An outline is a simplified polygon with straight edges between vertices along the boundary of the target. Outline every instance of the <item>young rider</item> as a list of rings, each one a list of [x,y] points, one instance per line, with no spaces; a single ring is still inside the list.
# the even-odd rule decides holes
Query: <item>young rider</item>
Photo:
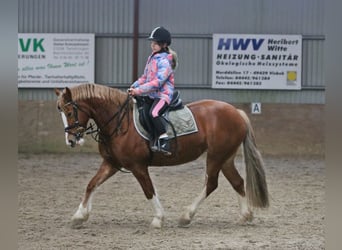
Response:
[[[163,27],[155,27],[148,38],[151,42],[152,53],[147,60],[143,75],[131,85],[128,91],[131,96],[148,96],[152,101],[149,113],[158,137],[158,144],[152,147],[152,151],[160,151],[166,154],[171,155],[170,146],[168,140],[169,139],[164,125],[163,124],[161,116],[170,103],[172,99],[174,91],[174,70],[177,65],[177,54],[172,50],[169,47],[171,43],[171,35],[169,31]]]

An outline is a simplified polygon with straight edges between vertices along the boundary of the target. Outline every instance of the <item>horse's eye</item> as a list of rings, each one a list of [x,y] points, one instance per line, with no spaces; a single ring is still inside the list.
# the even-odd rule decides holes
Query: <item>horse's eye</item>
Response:
[[[60,113],[62,111],[59,105],[58,104],[57,109]]]
[[[72,115],[72,112],[68,112],[70,113],[67,113],[67,117],[69,117],[69,119]]]

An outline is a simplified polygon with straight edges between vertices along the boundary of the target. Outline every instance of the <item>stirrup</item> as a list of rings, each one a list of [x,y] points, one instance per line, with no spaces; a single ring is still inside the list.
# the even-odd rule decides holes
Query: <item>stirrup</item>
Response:
[[[168,138],[162,138],[158,140],[159,144],[159,148],[160,152],[164,153],[166,155],[171,155],[172,153],[170,151],[170,145],[168,140],[170,139]]]
[[[170,151],[170,146],[168,140],[168,138],[163,138],[156,140],[155,144],[151,146],[151,150],[154,152],[160,152],[166,155],[170,155],[173,153],[171,152]]]

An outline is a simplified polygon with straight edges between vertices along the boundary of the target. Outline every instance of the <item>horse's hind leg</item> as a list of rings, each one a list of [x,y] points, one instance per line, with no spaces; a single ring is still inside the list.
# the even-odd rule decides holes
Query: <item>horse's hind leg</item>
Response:
[[[78,209],[72,217],[72,222],[73,226],[79,226],[89,218],[89,214],[91,210],[92,206],[92,199],[95,189],[99,186],[118,171],[115,167],[114,169],[111,164],[104,160],[101,165],[97,173],[96,174],[87,185],[86,192],[84,197],[78,208]]]
[[[207,161],[207,166],[205,180],[205,186],[202,191],[195,199],[190,206],[186,207],[186,209],[179,220],[179,226],[182,227],[186,227],[190,225],[192,219],[201,203],[216,189],[218,185],[218,177],[220,169],[221,169],[222,163],[218,162],[217,159],[213,159],[216,157],[212,157],[208,156]]]
[[[243,222],[252,221],[253,217],[253,213],[249,207],[247,201],[245,192],[244,181],[237,170],[234,161],[235,156],[234,154],[231,158],[226,161],[222,168],[222,172],[237,193],[239,203],[240,211],[241,222]]]

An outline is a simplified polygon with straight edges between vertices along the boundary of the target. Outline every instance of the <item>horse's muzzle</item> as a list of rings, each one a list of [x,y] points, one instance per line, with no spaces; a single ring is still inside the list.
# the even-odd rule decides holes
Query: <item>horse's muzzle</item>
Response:
[[[66,145],[67,145],[73,148],[74,147],[77,145],[83,146],[82,145],[84,144],[85,140],[80,136],[71,135],[67,133],[65,133],[65,139]]]
[[[75,147],[76,146],[76,142],[72,140],[69,140],[68,143],[71,147]]]
[[[66,141],[66,144],[73,148],[74,147],[77,145],[83,146],[82,145],[84,144],[85,140],[83,138],[79,138],[75,137],[77,138],[71,138],[73,139],[68,138]]]

